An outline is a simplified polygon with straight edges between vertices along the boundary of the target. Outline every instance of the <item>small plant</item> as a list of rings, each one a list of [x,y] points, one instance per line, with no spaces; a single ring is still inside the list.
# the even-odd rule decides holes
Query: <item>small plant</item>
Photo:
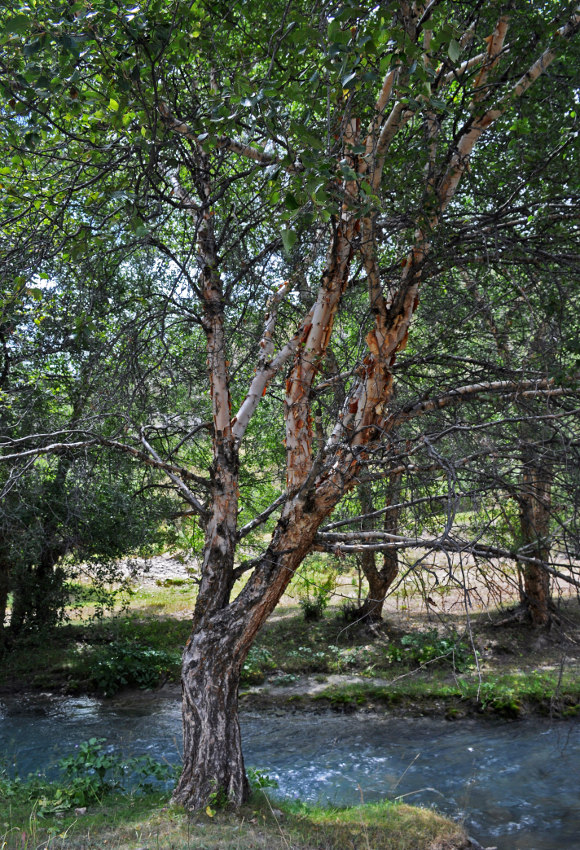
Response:
[[[251,647],[241,672],[241,681],[247,684],[259,684],[263,682],[266,676],[266,672],[276,668],[276,664],[271,653],[267,649],[253,646]]]
[[[278,781],[266,772],[259,769],[249,767],[247,770],[247,776],[253,791],[261,790],[267,788],[278,788]]]
[[[320,591],[317,591],[313,596],[298,600],[303,613],[305,621],[316,621],[321,619],[329,601],[330,595]]]
[[[295,674],[287,673],[276,676],[272,681],[272,684],[279,686],[287,686],[292,684],[296,682],[299,677]]]
[[[125,790],[129,787],[135,792],[151,791],[155,784],[168,781],[174,774],[174,768],[169,765],[158,762],[150,756],[123,758],[106,749],[104,738],[92,738],[79,744],[75,753],[62,759],[58,763],[66,781],[65,791],[71,805],[86,805],[113,791]]]
[[[376,650],[372,645],[348,647],[339,647],[331,644],[328,649],[335,655],[329,666],[331,671],[340,673],[344,669],[356,667],[356,668],[363,667],[366,672],[370,672],[376,659]]]
[[[326,652],[322,650],[315,650],[308,646],[300,646],[296,649],[288,652],[285,666],[288,672],[305,672],[309,671],[314,672],[326,672],[328,668],[328,657]]]
[[[299,599],[299,604],[303,612],[305,621],[313,621],[320,620],[328,605],[335,587],[335,574],[333,570],[329,569],[325,562],[317,558],[312,558],[307,560],[293,582],[293,587],[297,592]]]
[[[160,763],[149,756],[123,758],[106,749],[104,738],[92,738],[77,746],[74,753],[58,761],[58,766],[62,773],[62,778],[51,782],[42,774],[31,774],[25,780],[18,776],[10,777],[6,769],[0,769],[0,797],[18,802],[33,802],[37,817],[63,813],[74,807],[83,806],[100,801],[112,792],[136,794],[151,791],[161,783],[167,783],[175,777],[175,767]]]

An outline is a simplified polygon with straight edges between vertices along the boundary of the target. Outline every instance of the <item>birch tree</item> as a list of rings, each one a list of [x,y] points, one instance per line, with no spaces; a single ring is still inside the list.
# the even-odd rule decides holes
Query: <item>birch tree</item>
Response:
[[[529,394],[543,398],[575,392],[552,379],[466,383],[398,410],[393,402],[397,360],[405,352],[416,310],[430,310],[430,284],[439,263],[449,262],[446,228],[450,218],[465,228],[464,240],[477,231],[480,212],[473,205],[479,172],[487,172],[486,152],[508,144],[517,103],[526,102],[531,124],[569,126],[572,114],[550,114],[543,100],[551,84],[545,77],[554,67],[573,104],[575,40],[580,14],[571,3],[431,2],[245,4],[240,9],[221,2],[77,3],[71,6],[48,1],[3,17],[4,138],[12,163],[4,175],[12,219],[21,225],[41,212],[41,225],[57,247],[64,234],[72,246],[67,263],[85,251],[104,250],[132,253],[139,245],[168,270],[173,284],[161,288],[166,309],[178,311],[200,330],[207,358],[207,395],[196,400],[196,423],[174,442],[134,420],[115,436],[116,447],[163,470],[205,533],[199,591],[182,671],[184,747],[183,770],[173,798],[192,810],[219,796],[237,805],[248,796],[237,711],[238,681],[249,647],[337,506],[378,458],[391,476],[390,439],[401,422],[467,398]],[[252,449],[268,450],[259,433],[265,422],[278,439],[284,469],[269,503],[248,516],[251,500],[243,498],[246,470],[261,466]],[[198,445],[210,454],[206,470],[186,464]],[[514,201],[495,194],[484,200],[491,215]],[[252,554],[241,562],[236,553],[253,533]],[[50,450],[31,439],[29,453]],[[94,435],[97,425],[86,423],[86,439]],[[351,320],[365,303],[357,328]]]

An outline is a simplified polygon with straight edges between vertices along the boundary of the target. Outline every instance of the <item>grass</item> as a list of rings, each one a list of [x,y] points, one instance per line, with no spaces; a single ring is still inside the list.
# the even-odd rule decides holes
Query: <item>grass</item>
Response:
[[[513,672],[496,675],[485,675],[480,679],[474,676],[458,678],[450,682],[446,676],[432,675],[429,679],[413,678],[406,682],[394,682],[387,685],[363,682],[332,685],[312,696],[313,701],[344,709],[397,707],[411,713],[424,713],[434,709],[449,719],[457,719],[468,714],[486,714],[514,718],[531,712],[546,715],[565,717],[573,717],[580,714],[580,679],[576,676],[568,674],[561,676],[553,672],[539,672],[531,673]]]
[[[0,800],[0,849],[5,850],[42,850],[138,850],[145,847],[157,850],[279,850],[350,850],[354,847],[363,850],[425,850],[462,846],[464,837],[462,829],[433,811],[390,802],[364,805],[343,809],[308,806],[296,803],[271,802],[264,793],[256,793],[249,803],[236,812],[216,812],[212,818],[202,813],[191,819],[182,809],[172,806],[158,794],[135,797],[110,797],[84,814],[67,814],[60,817],[40,817],[33,806],[7,805]]]
[[[447,625],[426,612],[410,617],[408,611],[398,617],[391,611],[382,627],[372,633],[343,619],[339,607],[329,607],[319,621],[306,622],[298,604],[287,599],[259,634],[241,673],[244,692],[259,684],[271,685],[269,699],[287,700],[282,688],[292,686],[294,702],[311,702],[309,697],[299,698],[305,677],[356,676],[360,681],[356,685],[337,683],[315,698],[337,708],[377,704],[380,708],[398,706],[417,711],[433,710],[453,716],[475,711],[513,716],[530,711],[573,716],[580,700],[580,617],[577,604],[572,599],[561,608],[568,643],[556,634],[535,651],[535,634],[521,624],[497,628],[492,614],[483,613],[472,616],[472,636],[465,635],[462,617],[447,616]],[[197,585],[192,579],[170,580],[139,588],[130,593],[128,609],[92,623],[73,621],[58,628],[47,640],[18,639],[4,656],[0,671],[0,687],[14,690],[36,688],[72,693],[87,692],[111,694],[120,687],[156,688],[160,683],[179,681],[181,651],[188,638]],[[505,613],[494,618],[505,622]]]

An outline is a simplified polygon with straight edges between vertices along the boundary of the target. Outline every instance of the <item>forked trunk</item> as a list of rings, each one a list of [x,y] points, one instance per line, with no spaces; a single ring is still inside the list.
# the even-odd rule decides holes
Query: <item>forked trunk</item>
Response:
[[[398,573],[398,551],[394,548],[384,551],[382,565],[380,569],[376,565],[377,554],[371,550],[361,553],[361,566],[368,584],[368,594],[357,614],[358,618],[374,622],[381,622],[384,603],[387,593]],[[395,506],[399,500],[400,494],[400,473],[389,475],[388,487],[384,502],[385,507],[392,508],[384,514],[383,530],[390,534],[397,534],[398,530],[400,509]],[[367,485],[359,485],[358,492],[362,510],[364,514],[372,513],[374,509],[371,492]],[[376,521],[372,518],[363,524],[364,530],[374,530]]]
[[[184,746],[183,769],[172,799],[192,811],[214,804],[218,806],[228,803],[238,807],[249,797],[249,786],[246,776],[242,751],[238,714],[238,688],[242,659],[235,657],[231,637],[225,625],[216,635],[205,629],[194,635],[184,652],[182,682]]]
[[[374,552],[364,552],[361,559],[361,565],[368,584],[368,594],[357,614],[358,619],[374,622],[381,622],[383,607],[387,593],[398,571],[397,555],[395,551],[384,553],[383,566],[379,572],[375,562],[376,556]],[[390,569],[385,570],[385,564],[390,564]]]

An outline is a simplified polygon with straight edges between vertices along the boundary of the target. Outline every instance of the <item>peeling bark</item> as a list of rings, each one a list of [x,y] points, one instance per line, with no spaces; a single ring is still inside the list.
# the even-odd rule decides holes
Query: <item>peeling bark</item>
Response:
[[[434,84],[439,89],[482,61],[472,98],[473,110],[455,136],[453,145],[437,157],[438,129],[434,112],[428,112],[426,135],[428,159],[425,181],[428,202],[414,222],[415,234],[402,259],[399,277],[390,282],[390,298],[385,298],[377,248],[375,211],[360,213],[362,176],[378,191],[392,138],[414,115],[403,102],[404,84],[398,63],[387,71],[377,98],[375,114],[361,140],[359,121],[353,116],[357,97],[347,97],[340,122],[338,172],[345,160],[358,179],[335,179],[340,197],[316,299],[291,338],[274,354],[275,324],[279,305],[292,287],[288,281],[268,302],[256,371],[236,415],[232,418],[224,322],[223,290],[212,224],[210,164],[193,130],[160,108],[167,126],[193,143],[203,166],[198,180],[200,203],[176,192],[196,221],[203,323],[206,334],[214,437],[210,503],[204,520],[206,536],[200,588],[193,620],[193,631],[183,656],[184,769],[173,798],[190,809],[204,807],[211,799],[239,804],[248,796],[238,721],[237,690],[241,668],[253,640],[315,542],[317,530],[347,492],[357,485],[361,465],[396,423],[387,413],[393,390],[392,368],[398,352],[405,349],[414,312],[418,304],[423,269],[431,249],[431,236],[453,198],[478,139],[505,112],[512,97],[523,93],[554,57],[548,50],[509,93],[491,107],[485,102],[493,88],[487,83],[502,54],[508,19],[501,17],[484,53],[466,62],[451,75],[437,71]],[[265,552],[255,560],[245,586],[234,600],[229,599],[236,574],[234,559],[236,544],[244,532],[237,529],[239,452],[247,427],[274,375],[289,363],[284,402],[287,492],[278,502],[282,511]],[[367,353],[357,369],[339,419],[325,444],[319,427],[315,446],[312,403],[319,373],[324,367],[338,309],[349,282],[353,257],[360,252],[368,281],[372,328],[365,328]],[[368,617],[380,617],[385,593],[397,572],[397,542],[398,516],[397,510],[385,513],[382,569],[368,559],[369,598],[366,604]],[[233,140],[217,139],[218,146],[261,166],[277,162],[276,157]],[[406,419],[482,390],[480,386],[463,388],[404,412]],[[406,4],[403,10],[406,37],[413,41],[419,38],[421,6]],[[534,516],[525,518],[537,553],[545,535],[536,505]],[[391,469],[392,498],[396,500],[401,472],[409,468]],[[575,19],[558,33],[568,38],[578,23]],[[464,46],[474,35],[466,32],[460,44]],[[296,173],[300,165],[288,164],[285,170]],[[530,581],[530,596],[541,594]],[[424,50],[428,51],[430,35],[425,35]]]
[[[184,651],[182,683],[184,746],[183,770],[173,796],[174,801],[191,810],[200,809],[213,801],[218,804],[228,802],[239,807],[249,796],[249,785],[245,774],[238,715],[238,690],[240,671],[245,655],[236,650],[231,631],[227,625],[217,626],[218,620],[212,620],[205,629],[196,630]]]
[[[4,648],[5,634],[5,621],[7,609],[8,597],[10,586],[10,564],[5,550],[2,544],[0,544],[0,656]]]

